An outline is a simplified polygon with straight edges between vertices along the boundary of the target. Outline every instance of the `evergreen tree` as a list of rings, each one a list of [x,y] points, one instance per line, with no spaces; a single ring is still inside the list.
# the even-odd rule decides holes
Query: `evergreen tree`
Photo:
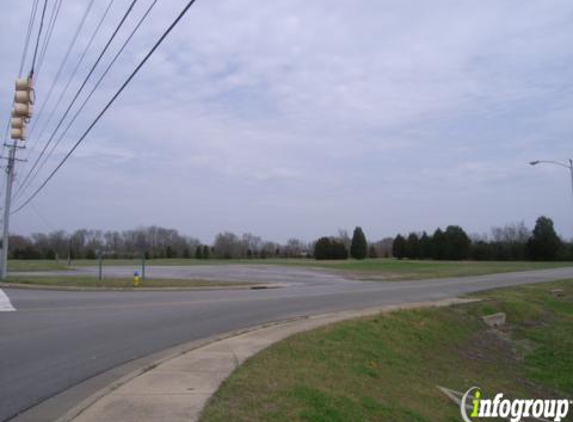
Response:
[[[208,246],[206,245],[203,246],[203,251],[202,255],[203,259],[209,259],[210,255],[210,250]]]
[[[203,247],[200,245],[196,247],[195,254],[195,258],[198,259],[203,259]]]
[[[348,259],[349,254],[344,243],[336,240],[333,240],[331,244],[331,259],[344,260]]]
[[[379,257],[376,249],[372,244],[369,249],[368,257],[372,259]]]
[[[406,255],[406,241],[404,237],[399,234],[398,234],[394,240],[392,248],[392,254],[395,258],[399,259],[403,259]]]
[[[432,258],[436,260],[440,260],[445,259],[446,251],[446,240],[443,231],[439,228],[437,228],[432,237]]]
[[[365,235],[361,227],[356,227],[353,234],[350,250],[350,255],[355,259],[361,260],[367,257],[368,247]]]
[[[420,256],[419,239],[416,233],[410,233],[407,239],[406,244],[406,256],[410,259],[418,259]]]
[[[433,249],[432,239],[428,236],[426,232],[423,232],[423,233],[419,240],[419,254],[421,259],[432,259]]]
[[[330,246],[331,241],[330,238],[326,237],[321,237],[323,238],[318,239],[314,247],[314,258],[317,260],[324,260],[328,259],[328,257]]]
[[[316,243],[314,249],[314,256],[316,260],[341,259],[348,259],[348,252],[345,246],[342,242],[332,239],[328,237],[321,237]]]
[[[445,253],[444,255],[445,259],[456,260],[460,260],[467,259],[469,256],[471,241],[469,237],[463,229],[459,226],[449,225],[444,233]]]
[[[530,259],[537,260],[544,260],[548,261],[556,259],[561,245],[561,241],[554,229],[553,220],[544,216],[542,216],[537,219],[535,227],[532,235],[528,241],[527,245],[527,249]]]

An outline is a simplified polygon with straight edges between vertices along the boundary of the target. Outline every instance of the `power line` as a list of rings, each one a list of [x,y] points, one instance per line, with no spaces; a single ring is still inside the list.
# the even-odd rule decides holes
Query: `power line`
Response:
[[[99,32],[106,17],[111,7],[115,0],[110,0],[110,1],[104,13],[92,34],[80,58],[70,76],[66,85],[60,94],[46,122],[42,128],[37,138],[41,138],[47,128],[71,84],[81,65],[95,38]],[[26,157],[27,158],[31,155],[37,144],[38,143],[34,143],[28,153]],[[31,137],[34,130],[37,127],[34,123],[31,128],[29,136]],[[20,182],[17,186],[21,186]]]
[[[9,238],[9,228],[10,206],[12,195],[12,191],[14,176],[14,168],[16,160],[16,152],[19,147],[17,145],[18,140],[24,140],[24,128],[23,123],[30,117],[33,100],[33,86],[32,82],[40,41],[42,34],[45,16],[48,0],[45,0],[32,61],[32,65],[27,79],[23,84],[20,80],[16,85],[15,105],[21,107],[15,107],[13,116],[20,118],[20,126],[19,130],[12,134],[13,143],[10,147],[7,166],[6,167],[6,191],[4,197],[5,203],[3,213],[4,215],[2,223],[2,247],[0,257],[0,279],[5,280],[7,275],[8,248]],[[20,95],[23,91],[26,95]],[[25,91],[20,89],[23,87]]]
[[[53,80],[45,99],[42,103],[40,110],[36,114],[36,118],[32,123],[28,137],[31,138],[35,128],[37,127],[37,123],[40,119],[46,106],[51,98],[54,89],[69,58],[71,52],[77,41],[79,35],[94,2],[94,0],[91,0],[86,9],[79,25],[76,30],[71,42],[69,45],[63,60]],[[86,52],[84,52],[70,79],[66,88],[62,93],[66,91],[78,68]],[[26,158],[27,158],[32,154],[37,143],[33,143],[31,149],[27,151]],[[46,124],[48,124],[63,95],[61,95]],[[101,22],[96,29],[100,30]],[[88,45],[89,47],[91,44],[91,39]],[[110,5],[115,1],[111,0]],[[108,6],[105,14],[107,15]]]
[[[101,118],[125,89],[136,75],[166,38],[185,15],[196,0],[190,0],[177,17],[166,30],[122,85],[78,140],[58,165],[26,201],[11,213],[16,213],[22,209],[35,198],[40,191],[44,188],[57,172],[65,163],[77,148],[84,140]]]
[[[43,65],[45,56],[51,39],[57,18],[58,18],[62,3],[62,0],[55,0],[53,5],[52,10],[51,16],[49,21],[47,34],[44,40],[38,61],[37,69],[35,73],[35,77],[36,81],[37,81]]]
[[[44,223],[51,231],[55,232],[57,231],[53,224],[40,212],[37,206],[33,203],[31,204],[32,208],[36,214]]]
[[[33,175],[27,181],[22,183],[20,197],[24,192],[30,186],[35,178],[39,173],[53,154],[55,150],[62,140],[93,95],[101,83],[105,78],[115,63],[127,46],[140,27],[156,4],[158,0],[153,0],[142,17],[141,18],[121,47],[117,52],[87,96],[66,127],[54,144],[48,154],[44,156],[42,163],[37,168]]]
[[[20,65],[18,73],[19,77],[21,77],[26,58],[34,22],[35,22],[36,12],[37,12],[38,0],[34,0],[30,14],[28,25],[25,38],[24,46],[20,62]],[[10,129],[10,117],[8,117],[5,131],[0,155],[3,156],[5,151],[9,133]],[[2,186],[1,190],[0,196],[2,196],[4,186]]]
[[[36,12],[37,12],[38,0],[34,0],[30,14],[29,21],[24,44],[23,52],[21,57],[19,70],[18,74],[20,78],[21,77],[26,58],[34,22],[35,22]],[[5,147],[7,141],[10,128],[10,117],[8,117],[5,132],[3,141],[2,154],[3,154]]]
[[[41,17],[40,25],[37,38],[33,56],[31,70],[29,75],[33,75],[37,57],[38,49],[43,28],[46,9],[48,0],[44,0],[44,4]]]
[[[56,134],[72,108],[99,63],[127,18],[138,0],[132,0],[132,2],[111,36],[88,73],[84,80],[71,102],[68,106],[62,118],[61,118],[41,152],[35,161],[32,167],[28,172],[22,185],[28,180],[32,172],[36,167],[54,138]]]
[[[37,12],[38,0],[34,0],[34,1],[30,15],[28,27],[26,34],[24,47],[21,59],[20,66],[18,74],[21,77],[28,49],[32,31],[33,25],[35,21],[36,13]]]

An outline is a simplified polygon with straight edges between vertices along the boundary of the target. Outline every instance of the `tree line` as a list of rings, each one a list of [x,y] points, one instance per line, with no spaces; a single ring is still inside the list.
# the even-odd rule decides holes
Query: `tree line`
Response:
[[[240,236],[230,232],[219,233],[212,245],[203,244],[196,238],[182,235],[176,230],[153,226],[123,231],[108,231],[81,229],[73,232],[57,231],[48,234],[36,233],[30,236],[10,235],[9,258],[14,259],[94,259],[100,256],[107,258],[139,258],[144,256],[148,259],[167,258],[228,259],[303,258],[313,258],[319,260],[355,258],[360,259],[385,257],[444,260],[573,260],[573,245],[562,240],[555,232],[552,220],[546,217],[539,217],[532,232],[522,222],[492,229],[491,235],[468,235],[460,226],[450,225],[444,229],[438,228],[431,234],[424,232],[385,238],[378,241],[369,243],[361,227],[355,228],[351,238],[345,230],[340,230],[336,236],[325,236],[308,243],[293,237],[283,244],[265,240],[248,232]]]
[[[341,230],[339,233],[339,238],[331,237],[321,237],[313,244],[313,255],[316,260],[341,260],[346,259],[350,256],[355,259],[364,260],[368,255],[368,244],[364,233],[361,227],[356,227],[353,234],[352,239],[349,239],[346,231]],[[376,257],[373,247],[370,248],[370,257]]]
[[[191,258],[196,248],[200,243],[198,239],[179,234],[177,230],[153,226],[124,231],[109,231],[82,229],[69,233],[62,231],[55,231],[47,234],[41,233],[35,233],[30,236],[11,235],[9,241],[9,257],[13,259],[94,259],[101,255],[108,258],[130,258],[141,257],[142,253],[148,258]]]
[[[226,259],[288,257],[308,257],[311,245],[297,239],[290,239],[284,244],[264,240],[260,237],[249,233],[239,236],[229,232],[217,234],[213,245],[202,244],[197,238],[182,235],[176,230],[153,226],[124,231],[109,231],[82,229],[69,233],[62,231],[55,231],[47,234],[35,233],[29,236],[11,235],[9,241],[9,259],[60,259],[64,260],[105,258],[114,259],[140,258],[144,256],[148,259],[175,258],[187,258],[206,259],[215,258]]]
[[[461,227],[452,225],[443,230],[438,227],[432,235],[414,233],[404,236],[400,234],[395,237],[392,246],[392,255],[397,258],[447,260],[496,260],[500,261],[509,260],[573,260],[573,244],[561,240],[555,231],[553,221],[545,216],[540,216],[536,222],[535,227],[532,232],[522,223],[508,225],[492,229],[492,237],[475,235],[470,237]]]

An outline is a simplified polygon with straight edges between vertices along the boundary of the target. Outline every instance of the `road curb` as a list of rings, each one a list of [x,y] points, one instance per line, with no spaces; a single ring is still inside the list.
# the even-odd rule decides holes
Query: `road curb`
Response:
[[[225,290],[251,290],[274,289],[285,287],[285,285],[280,283],[272,284],[247,284],[243,285],[239,284],[235,285],[231,284],[227,285],[210,286],[168,287],[139,287],[135,288],[115,287],[89,287],[67,286],[56,286],[13,283],[0,283],[0,289],[7,289],[41,290],[60,291],[90,291],[101,292],[106,291],[127,292],[148,291],[146,292],[165,291],[202,291]]]
[[[162,358],[124,376],[88,397],[54,422],[87,422],[116,420],[145,422],[155,420],[185,421],[190,422],[198,420],[202,410],[208,400],[217,390],[221,382],[229,376],[247,359],[273,344],[295,334],[345,320],[401,310],[429,307],[440,307],[479,301],[480,299],[449,298],[428,302],[419,302],[408,304],[381,306],[359,310],[344,311],[310,316],[305,315],[264,324],[189,343],[173,353],[167,354]],[[186,377],[185,392],[179,391],[181,377]],[[201,362],[214,356],[219,358],[209,366]],[[167,398],[171,398],[175,401],[166,406],[162,402]],[[161,388],[160,392],[152,390]],[[158,382],[157,377],[163,380]]]
[[[269,322],[251,327],[236,330],[198,340],[194,340],[185,344],[176,346],[154,354],[159,354],[164,355],[160,358],[152,361],[112,382],[94,393],[79,403],[60,417],[52,422],[71,422],[83,412],[100,399],[107,395],[138,376],[146,373],[160,365],[208,345],[254,331],[285,323],[307,319],[307,316],[298,316],[291,318]]]

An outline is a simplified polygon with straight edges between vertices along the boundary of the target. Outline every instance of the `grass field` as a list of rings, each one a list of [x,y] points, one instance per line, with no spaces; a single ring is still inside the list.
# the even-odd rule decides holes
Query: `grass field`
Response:
[[[434,261],[383,259],[369,259],[361,261],[354,260],[338,261],[316,261],[312,259],[259,259],[225,260],[211,259],[207,260],[185,259],[158,259],[145,261],[147,266],[222,265],[236,264],[247,265],[278,265],[325,269],[340,272],[347,276],[361,280],[375,280],[384,281],[480,275],[495,273],[541,269],[568,266],[572,266],[573,262],[525,262],[505,261],[501,262],[491,261]],[[10,260],[9,265],[9,271],[31,271],[64,270],[69,268],[64,260],[59,262],[43,260],[32,261],[18,260]],[[136,267],[140,265],[140,261],[124,259],[120,260],[107,259],[103,261],[103,266],[131,266]],[[71,267],[94,266],[99,265],[96,260],[74,260]]]
[[[543,269],[568,266],[573,266],[572,262],[541,262],[519,261],[443,261],[421,260],[373,259],[359,261],[355,260],[341,261],[313,261],[307,262],[306,266],[317,267],[341,271],[348,275],[357,279],[379,281],[453,277],[478,275],[507,272]]]
[[[70,287],[91,288],[134,288],[133,278],[104,278],[99,281],[97,277],[83,276],[43,277],[26,277],[9,277],[8,283],[13,283],[29,285],[42,286]],[[180,288],[194,287],[247,286],[255,286],[257,283],[239,282],[226,282],[207,280],[189,279],[191,280],[179,279],[148,279],[141,280],[138,288],[157,288],[161,287]]]
[[[201,422],[247,421],[252,422],[318,422],[409,421],[413,422],[460,421],[459,408],[435,387],[439,385],[462,392],[475,385],[480,386],[485,398],[502,391],[509,398],[571,398],[573,391],[573,281],[556,283],[499,290],[480,295],[488,301],[460,306],[399,312],[341,323],[294,336],[273,346],[250,359],[231,376],[211,400],[202,415]],[[490,330],[480,317],[498,311],[507,312],[508,324],[499,331]],[[558,287],[565,290],[566,297],[556,298],[547,290]]]
[[[8,260],[8,271],[10,272],[27,271],[25,272],[38,271],[65,270],[70,268],[62,261],[58,262],[54,260]]]

